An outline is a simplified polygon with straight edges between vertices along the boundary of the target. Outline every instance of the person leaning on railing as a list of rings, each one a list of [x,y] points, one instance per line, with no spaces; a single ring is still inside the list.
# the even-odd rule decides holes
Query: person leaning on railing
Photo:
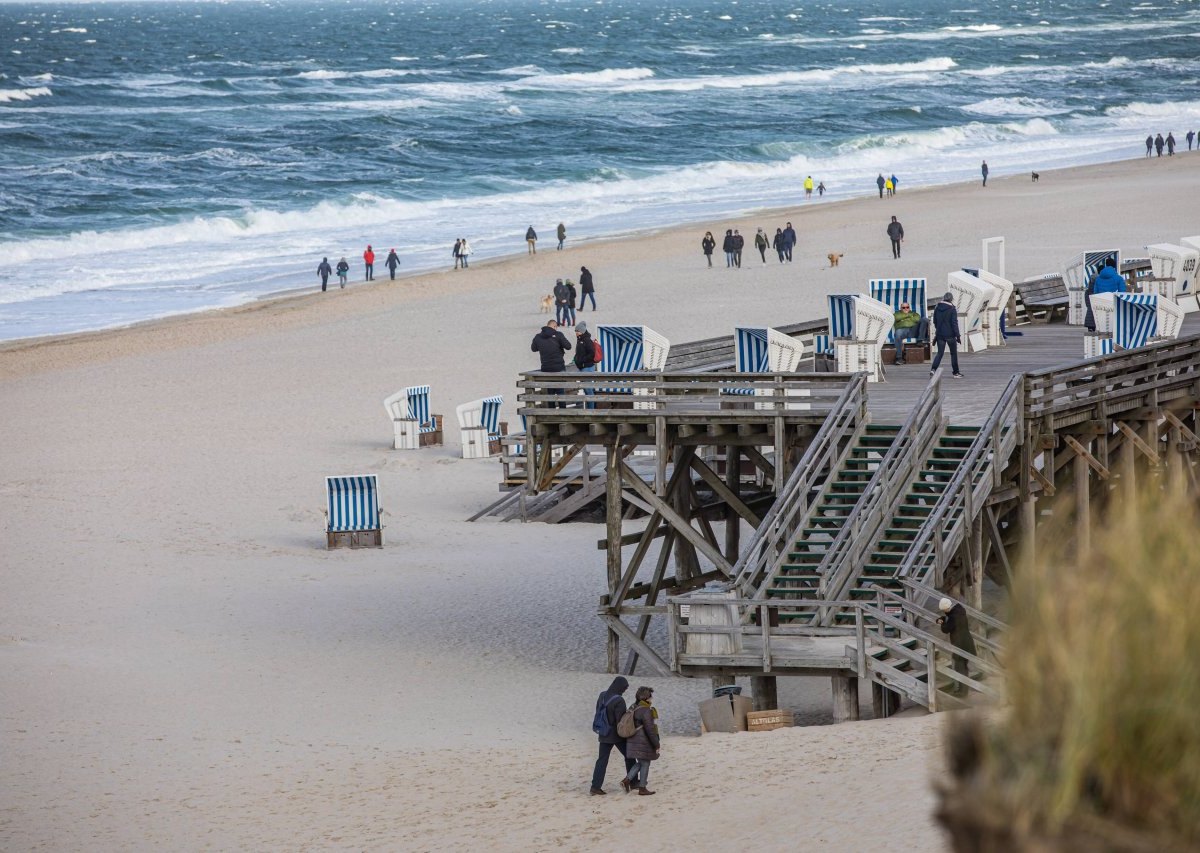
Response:
[[[901,303],[901,309],[894,314],[894,336],[896,348],[896,364],[905,364],[904,347],[905,340],[911,339],[918,342],[928,338],[927,320],[911,310],[909,303]]]

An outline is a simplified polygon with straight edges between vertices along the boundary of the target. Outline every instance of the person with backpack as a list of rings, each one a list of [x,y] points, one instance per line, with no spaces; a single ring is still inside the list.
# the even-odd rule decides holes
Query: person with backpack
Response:
[[[346,286],[349,269],[349,265],[346,258],[343,256],[338,263],[336,267],[336,271],[339,279],[340,288],[344,289]]]
[[[624,758],[627,775],[633,769],[635,762],[626,756],[627,748],[626,739],[617,734],[617,724],[628,710],[623,695],[628,687],[628,680],[622,676],[617,676],[606,691],[601,693],[596,702],[592,729],[599,737],[599,753],[594,767],[590,791],[590,795],[605,795],[603,784],[611,751],[615,746]]]
[[[333,270],[328,261],[328,257],[324,257],[322,261],[317,268],[317,273],[321,280],[321,289],[324,293],[327,289],[328,277],[332,274]]]
[[[646,796],[655,794],[647,786],[650,763],[660,757],[661,741],[657,722],[658,713],[652,704],[653,689],[647,686],[640,686],[635,693],[636,704],[620,718],[617,727],[617,734],[626,737],[626,757],[636,762],[621,783],[624,791],[628,793],[636,789],[639,795]]]
[[[575,326],[576,338],[576,344],[575,355],[573,360],[576,367],[582,372],[596,372],[598,364],[603,357],[603,352],[599,343],[591,335],[585,322],[581,321]],[[588,397],[592,396],[595,392],[594,388],[589,385],[584,387],[584,394]],[[585,409],[595,409],[595,404],[589,401],[585,403]]]

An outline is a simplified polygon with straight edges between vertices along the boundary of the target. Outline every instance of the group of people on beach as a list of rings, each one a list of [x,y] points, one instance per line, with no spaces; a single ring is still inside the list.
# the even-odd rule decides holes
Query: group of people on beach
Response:
[[[1161,133],[1147,136],[1145,142],[1146,149],[1145,156],[1150,157],[1154,152],[1159,157],[1163,156],[1164,148],[1169,156],[1173,156],[1177,144],[1172,132],[1168,132],[1165,140]],[[1200,150],[1200,133],[1193,131],[1188,131],[1185,137],[1188,151],[1192,150],[1194,142],[1197,142],[1197,149]]]
[[[336,272],[341,290],[346,288],[350,267],[346,257],[342,256],[335,267],[331,266],[327,257],[323,257],[317,268],[317,274],[321,282],[322,293],[326,291],[330,276]],[[369,243],[363,253],[364,273],[364,281],[374,281],[374,263],[376,257],[372,247]],[[396,270],[400,264],[396,251],[393,247],[389,252],[384,263],[388,269],[391,279],[395,280]]]
[[[759,251],[761,260],[765,265],[767,250],[773,248],[777,254],[780,263],[791,262],[793,250],[797,242],[796,232],[789,220],[785,226],[777,228],[773,238],[769,237],[763,228],[759,227],[754,238],[754,246]],[[727,229],[722,244],[727,268],[741,268],[745,239],[740,233],[739,229]],[[710,269],[713,265],[712,256],[716,246],[716,241],[711,231],[706,231],[701,242],[701,248]]]
[[[812,176],[808,175],[803,184],[806,200],[811,199],[814,189],[814,184]],[[817,184],[815,188],[819,196],[823,196],[826,190],[824,183],[822,181]]]
[[[530,225],[527,230],[525,236],[528,254],[535,255],[538,236],[534,226]],[[564,249],[566,237],[566,228],[564,223],[559,222],[556,229],[557,245],[556,249],[560,251]]]
[[[876,180],[880,199],[884,198],[886,192],[886,196],[894,196],[898,188],[898,179],[895,174],[885,178],[883,174],[879,173]]]
[[[569,278],[558,278],[552,291],[555,310],[555,320],[560,325],[574,324],[576,312],[575,302],[578,297],[578,310],[582,311],[590,298],[593,312],[597,310],[593,275],[586,266],[580,266],[579,289],[577,290],[574,282]]]

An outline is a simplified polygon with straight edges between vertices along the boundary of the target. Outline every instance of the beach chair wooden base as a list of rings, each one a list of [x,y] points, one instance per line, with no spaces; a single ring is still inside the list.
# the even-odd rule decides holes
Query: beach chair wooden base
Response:
[[[352,531],[327,531],[327,549],[346,548],[382,547],[382,530],[377,528],[372,530]]]

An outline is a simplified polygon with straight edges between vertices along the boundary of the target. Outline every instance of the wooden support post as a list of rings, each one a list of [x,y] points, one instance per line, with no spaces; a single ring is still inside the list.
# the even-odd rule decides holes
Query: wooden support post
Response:
[[[1178,426],[1171,425],[1168,434],[1167,462],[1168,466],[1168,487],[1173,498],[1178,498],[1185,494],[1187,485],[1185,472],[1186,458],[1180,448],[1182,436]]]
[[[622,514],[621,457],[618,446],[614,443],[606,448],[606,535],[607,541],[606,562],[608,586],[611,596],[616,593],[621,582],[622,547],[621,542]],[[609,627],[607,634],[607,671],[614,674],[618,672],[619,666],[620,639],[616,632]],[[610,598],[610,605],[619,607],[621,602]]]
[[[831,678],[833,701],[833,718],[835,723],[851,721],[856,721],[860,719],[860,711],[858,691],[858,677],[839,675]]]
[[[1120,446],[1120,454],[1121,476],[1123,488],[1123,497],[1127,504],[1131,506],[1136,494],[1136,484],[1135,461],[1136,446],[1129,436],[1125,435]]]
[[[777,681],[775,676],[750,676],[753,707],[755,711],[774,710],[778,708]]]
[[[1087,553],[1091,546],[1090,472],[1087,456],[1077,452],[1073,459],[1074,471],[1074,484],[1076,509],[1075,516],[1075,524],[1077,535],[1077,550],[1082,555]]]
[[[725,557],[731,563],[736,563],[740,550],[740,539],[741,517],[731,503],[726,507],[725,516]],[[737,445],[727,445],[725,452],[726,463],[725,478],[725,484],[728,489],[736,498],[740,499],[740,473],[741,455]]]
[[[970,532],[972,543],[968,573],[967,604],[976,609],[982,609],[982,586],[984,569],[983,548],[984,519],[981,511],[980,517],[972,521]]]
[[[901,699],[900,694],[878,683],[872,682],[872,710],[874,718],[880,719],[892,716],[899,710]]]

